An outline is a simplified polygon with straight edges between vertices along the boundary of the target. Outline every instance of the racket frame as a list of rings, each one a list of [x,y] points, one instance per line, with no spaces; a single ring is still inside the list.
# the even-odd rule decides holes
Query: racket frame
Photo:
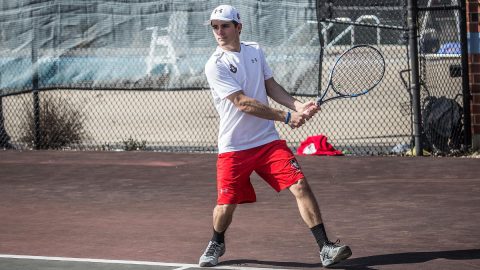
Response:
[[[342,98],[353,98],[364,95],[377,86],[383,79],[385,72],[385,60],[382,53],[376,48],[370,45],[366,44],[359,44],[352,47],[344,51],[341,55],[337,57],[334,64],[329,73],[328,82],[325,89],[322,93],[317,99],[317,105],[319,106],[329,101]],[[382,62],[382,73],[380,79],[371,87],[359,93],[355,94],[348,95],[344,94],[338,92],[333,85],[332,81],[332,77],[336,66],[343,56],[347,53],[354,49],[358,48],[361,47],[367,47],[376,51],[380,55]],[[332,87],[333,91],[338,95],[328,98],[324,100],[325,97],[330,87]]]

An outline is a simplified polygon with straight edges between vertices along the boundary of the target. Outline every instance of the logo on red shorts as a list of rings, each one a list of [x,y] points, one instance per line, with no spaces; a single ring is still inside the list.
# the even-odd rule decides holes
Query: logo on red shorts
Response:
[[[289,161],[291,162],[290,163],[292,167],[293,168],[297,170],[300,170],[300,167],[297,161],[295,160],[297,159],[293,159]]]

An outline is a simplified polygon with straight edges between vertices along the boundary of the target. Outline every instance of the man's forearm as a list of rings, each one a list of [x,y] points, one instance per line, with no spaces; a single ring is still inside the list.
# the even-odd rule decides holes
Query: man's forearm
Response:
[[[232,101],[237,108],[241,111],[254,116],[265,119],[278,121],[282,122],[286,122],[289,126],[293,128],[297,128],[303,125],[307,119],[308,116],[303,113],[295,112],[288,112],[270,107],[257,100],[250,97],[244,95],[242,91],[239,91],[227,97],[230,101]]]
[[[237,104],[237,108],[243,112],[265,119],[279,121],[285,121],[287,112],[270,107],[262,103],[255,99],[243,95],[242,100],[239,100]]]

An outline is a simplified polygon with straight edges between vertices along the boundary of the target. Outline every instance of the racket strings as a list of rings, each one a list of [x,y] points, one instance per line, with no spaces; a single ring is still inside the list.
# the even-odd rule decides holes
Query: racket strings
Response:
[[[377,51],[369,47],[355,47],[348,51],[339,58],[332,73],[332,88],[338,93],[344,95],[352,95],[352,96],[361,94],[376,86],[382,79],[384,71],[384,61],[382,55]]]

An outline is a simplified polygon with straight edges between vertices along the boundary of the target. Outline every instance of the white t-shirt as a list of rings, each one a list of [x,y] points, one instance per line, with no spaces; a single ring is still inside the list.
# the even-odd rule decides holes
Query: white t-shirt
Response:
[[[220,153],[243,150],[259,146],[279,139],[279,135],[275,128],[273,120],[267,120],[242,112],[226,97],[238,91],[242,90],[245,95],[255,99],[264,104],[268,105],[267,95],[264,81],[272,77],[272,72],[266,62],[264,54],[257,43],[249,42],[242,42],[240,52],[223,51],[219,46],[205,65],[205,71],[211,90],[213,96],[214,104],[220,116],[220,123],[218,141],[218,148]]]

